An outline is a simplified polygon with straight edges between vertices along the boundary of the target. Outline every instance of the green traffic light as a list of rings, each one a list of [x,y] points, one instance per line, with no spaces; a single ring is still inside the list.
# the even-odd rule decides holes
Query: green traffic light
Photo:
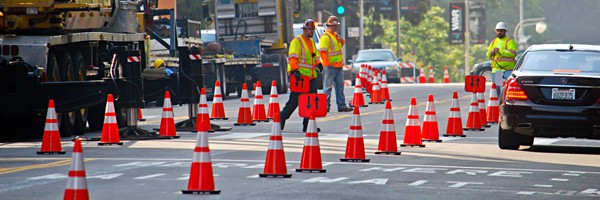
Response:
[[[344,14],[345,10],[346,9],[342,6],[338,6],[337,11],[338,14],[340,15]]]

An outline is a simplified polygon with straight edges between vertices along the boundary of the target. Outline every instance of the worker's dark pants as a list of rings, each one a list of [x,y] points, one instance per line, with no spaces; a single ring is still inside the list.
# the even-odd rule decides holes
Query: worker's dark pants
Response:
[[[282,124],[285,124],[285,120],[289,119],[289,118],[294,112],[298,106],[298,102],[299,96],[304,93],[291,92],[291,93],[287,102],[284,107],[280,113],[280,119],[282,122]],[[317,86],[316,79],[312,79],[310,82],[310,86],[309,93],[316,93],[317,91]],[[304,118],[303,123],[303,129],[306,129],[309,120],[308,118]],[[284,128],[283,126],[282,129]]]

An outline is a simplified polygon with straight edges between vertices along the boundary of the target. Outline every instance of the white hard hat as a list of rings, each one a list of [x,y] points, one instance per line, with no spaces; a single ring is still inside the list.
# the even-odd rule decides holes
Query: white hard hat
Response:
[[[503,30],[507,30],[506,26],[504,22],[498,22],[495,27],[496,30],[500,29]]]

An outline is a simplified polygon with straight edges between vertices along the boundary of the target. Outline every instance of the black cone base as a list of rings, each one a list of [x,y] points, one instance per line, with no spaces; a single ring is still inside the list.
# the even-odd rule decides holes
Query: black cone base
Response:
[[[394,155],[401,155],[401,152],[391,152],[381,151],[377,151],[379,152],[375,152],[375,154],[379,154]]]
[[[142,129],[138,127],[124,127],[119,130],[120,136],[121,139],[130,140],[141,140],[162,139],[171,139],[171,136],[160,136],[158,133],[145,130]]]
[[[263,173],[259,174],[259,177],[264,178],[291,178],[292,176],[292,174],[261,174]]]
[[[105,142],[100,142],[97,144],[101,146],[108,145],[114,145],[112,144],[117,145],[123,145],[123,142],[109,142],[103,143]]]
[[[444,137],[466,137],[466,135],[459,135],[447,134],[443,134]]]
[[[340,158],[340,161],[345,162],[368,162],[371,160],[369,159],[360,159],[344,158]]]
[[[202,195],[209,194],[220,194],[221,191],[219,190],[182,190],[182,193],[185,194],[204,194]]]
[[[296,172],[311,172],[326,173],[326,170],[324,169],[296,169]]]
[[[421,144],[422,145],[412,144],[402,144],[399,146],[404,147],[415,147],[416,146],[421,147],[425,147],[425,145]]]
[[[63,151],[53,151],[45,152],[37,151],[38,156],[39,155],[46,154],[64,154],[67,152]]]
[[[441,140],[434,140],[424,139],[421,141],[428,142],[438,142],[439,143],[443,141]]]

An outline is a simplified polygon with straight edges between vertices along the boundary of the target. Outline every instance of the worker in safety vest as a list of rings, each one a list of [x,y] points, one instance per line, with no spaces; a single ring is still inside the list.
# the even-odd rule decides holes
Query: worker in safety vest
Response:
[[[317,88],[316,79],[318,75],[317,68],[320,62],[320,59],[317,53],[317,47],[312,39],[315,29],[315,22],[311,19],[307,19],[303,25],[302,30],[303,30],[302,34],[293,39],[290,44],[288,58],[288,72],[298,80],[302,77],[307,77],[310,79],[308,93],[317,93]],[[298,101],[301,94],[307,92],[300,92],[292,90],[288,100],[284,107],[280,113],[280,117],[281,129],[284,129],[286,120],[289,118],[298,106]],[[308,125],[308,118],[304,118],[303,123],[303,130],[305,133]]]
[[[491,58],[492,74],[492,81],[498,86],[502,86],[502,82],[511,74],[515,66],[515,59],[517,55],[516,48],[517,50],[517,45],[515,41],[511,38],[506,35],[507,30],[506,26],[504,22],[498,22],[495,27],[496,37],[490,44],[486,53],[487,57]],[[500,90],[497,90],[498,95],[500,94]]]
[[[335,32],[339,29],[339,24],[338,18],[334,16],[330,16],[326,23],[326,32],[321,36],[319,50],[322,60],[324,76],[323,83],[323,88],[327,98],[328,113],[330,109],[332,86],[335,87],[336,97],[336,101],[338,112],[348,112],[354,110],[346,106],[344,91],[343,62],[342,48],[345,43],[344,39]]]

